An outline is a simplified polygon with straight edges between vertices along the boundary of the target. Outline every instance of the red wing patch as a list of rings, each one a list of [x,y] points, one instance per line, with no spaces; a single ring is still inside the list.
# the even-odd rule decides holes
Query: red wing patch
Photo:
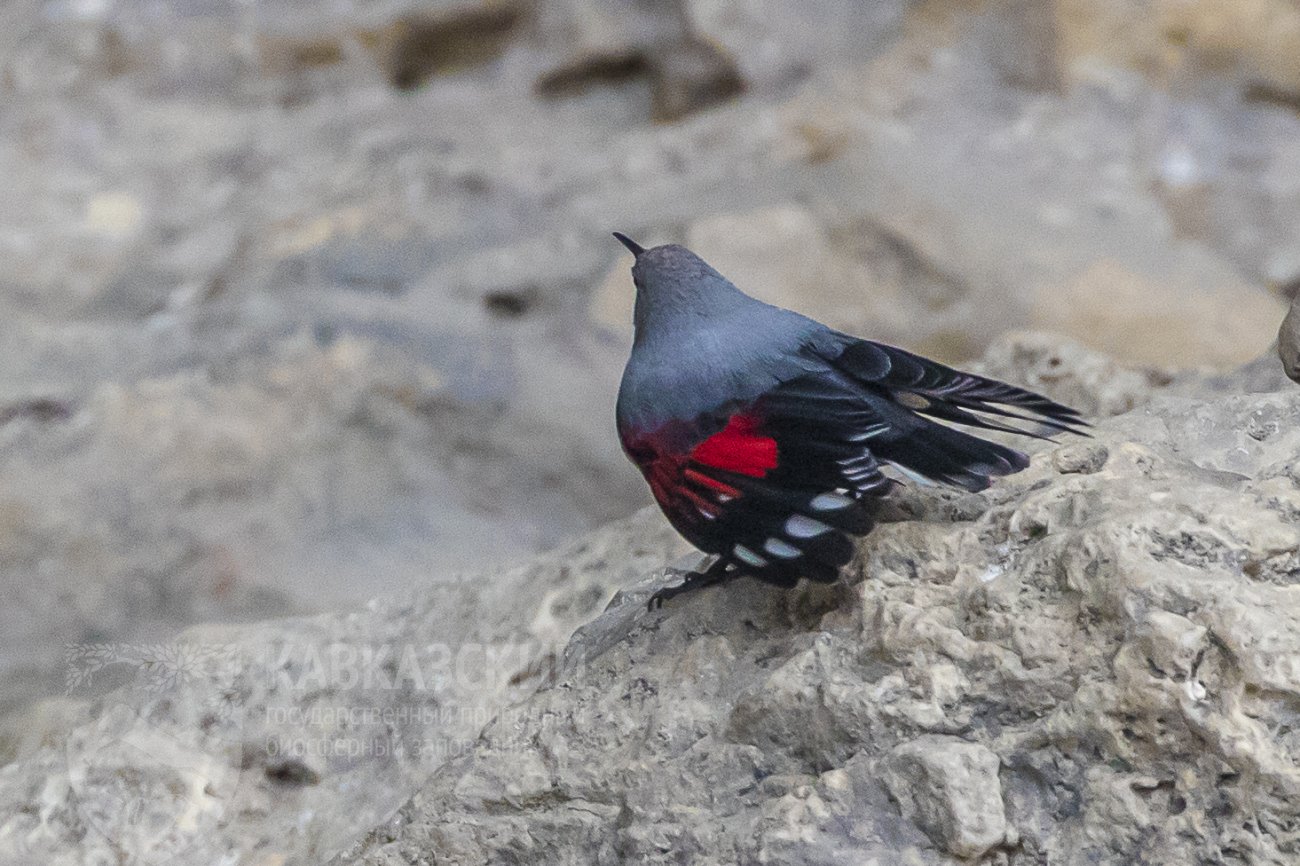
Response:
[[[690,454],[690,459],[705,466],[754,477],[761,477],[778,465],[776,440],[756,432],[758,421],[752,416],[737,414],[730,418],[725,428],[696,445]]]
[[[730,417],[725,428],[694,444],[689,425],[675,421],[651,433],[624,439],[625,449],[642,471],[656,500],[680,532],[702,549],[712,549],[699,533],[703,525],[719,519],[730,502],[743,498],[742,490],[714,476],[714,472],[760,478],[775,468],[778,462],[778,448],[775,440],[758,432],[758,420],[752,416],[738,413]]]

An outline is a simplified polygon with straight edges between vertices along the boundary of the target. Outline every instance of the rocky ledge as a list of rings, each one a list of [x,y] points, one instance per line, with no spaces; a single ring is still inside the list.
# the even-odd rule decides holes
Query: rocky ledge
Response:
[[[1300,851],[1300,392],[1275,369],[1210,380],[1128,369],[1069,343],[1025,335],[994,346],[985,368],[1091,406],[1100,414],[1091,438],[1042,444],[1029,469],[978,495],[923,487],[904,491],[839,584],[784,591],[746,581],[680,598],[651,614],[644,602],[686,552],[652,512],[527,565],[373,604],[357,614],[190,631],[184,646],[232,647],[223,666],[196,661],[166,684],[142,677],[97,697],[43,704],[24,718],[18,759],[0,771],[0,858],[10,862],[149,862],[524,863],[1295,863]],[[294,750],[293,742],[336,745]]]

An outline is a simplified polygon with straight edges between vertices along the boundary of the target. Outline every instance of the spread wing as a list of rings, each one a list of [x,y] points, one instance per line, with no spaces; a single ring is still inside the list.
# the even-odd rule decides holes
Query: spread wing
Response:
[[[625,447],[644,473],[655,497],[674,526],[700,549],[720,555],[745,572],[776,583],[792,583],[802,576],[830,582],[855,551],[850,537],[870,531],[872,503],[887,494],[894,482],[882,472],[882,463],[892,464],[911,474],[974,491],[987,487],[993,477],[1015,473],[1029,464],[1024,453],[955,428],[947,423],[1043,438],[1058,432],[1082,433],[1087,426],[1075,410],[1016,386],[957,370],[899,349],[835,334],[841,344],[808,348],[809,357],[823,363],[746,403],[726,406],[687,421],[676,421],[646,435],[623,438]]]

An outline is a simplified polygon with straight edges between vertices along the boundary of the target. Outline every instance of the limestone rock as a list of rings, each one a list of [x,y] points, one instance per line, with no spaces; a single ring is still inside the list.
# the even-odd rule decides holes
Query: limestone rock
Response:
[[[998,756],[983,746],[931,734],[898,746],[886,759],[885,784],[907,818],[914,821],[937,843],[957,857],[976,858],[1003,841],[1007,830],[998,772],[1000,763]]]
[[[1035,444],[1032,466],[977,495],[917,487],[901,495],[906,513],[878,525],[839,584],[782,590],[745,580],[680,598],[653,614],[644,605],[650,592],[696,561],[654,511],[529,564],[374,602],[365,611],[251,626],[193,629],[177,644],[98,644],[69,662],[83,683],[134,668],[136,680],[91,700],[65,702],[29,716],[0,773],[0,853],[57,865],[116,854],[177,861],[263,855],[351,863],[616,861],[729,863],[739,861],[958,863],[981,857],[1082,864],[1227,857],[1285,863],[1300,790],[1294,738],[1280,734],[1300,685],[1300,604],[1292,593],[1298,569],[1300,393],[1227,394],[1151,386],[1132,410],[1097,419],[1092,439]],[[1007,357],[1031,373],[1050,352],[1075,356],[1082,371],[1106,369],[1082,349],[1038,338]],[[1043,380],[1105,406],[1105,375]],[[1262,830],[1240,829],[1258,815]]]
[[[1088,417],[1105,417],[1126,413],[1148,401],[1174,380],[1173,370],[1164,364],[1144,367],[1121,363],[1105,354],[1056,335],[1031,332],[1011,332],[995,340],[981,360],[974,367],[989,376],[1023,384],[1029,388],[1051,394],[1060,401],[1077,408]]]
[[[953,493],[915,490],[911,518],[881,525],[863,541],[859,563],[843,585],[783,592],[746,581],[680,599],[651,615],[641,608],[655,581],[640,581],[573,637],[553,683],[488,726],[470,755],[440,769],[393,823],[336,862],[414,863],[428,857],[489,862],[513,851],[532,863],[621,856],[651,862],[799,861],[966,862],[1002,845],[1007,862],[1114,863],[1221,858],[1234,851],[1249,862],[1286,862],[1298,789],[1293,738],[1270,734],[1289,710],[1272,693],[1297,694],[1296,511],[1295,449],[1300,446],[1300,396],[1290,392],[1206,398],[1158,392],[1132,411],[1098,422],[1092,441],[1042,446],[1030,468],[955,508]],[[1274,832],[1240,832],[1246,814],[1261,815]],[[1239,430],[1242,417],[1273,418],[1251,438]],[[1057,456],[1081,446],[1108,456],[1089,462]]]
[[[1069,68],[1091,63],[1095,72],[1103,61],[1169,80],[1187,72],[1187,66],[1231,71],[1278,94],[1290,94],[1292,99],[1300,90],[1300,15],[1292,4],[1279,0],[1246,0],[1242,2],[1158,0],[1132,2],[1105,0],[1057,0],[1055,6],[1062,61],[1067,70],[1077,75],[1079,70]]]
[[[1109,354],[1131,362],[1168,366],[1185,366],[1198,363],[1219,366],[1245,362],[1258,356],[1265,349],[1272,326],[1284,312],[1277,300],[1255,288],[1243,285],[1230,285],[1199,291],[1144,278],[1112,262],[1101,262],[1081,274],[1074,283],[1042,294],[1032,309],[1031,320],[1036,328],[1062,332],[1086,341]]]
[[[850,263],[839,256],[813,214],[796,204],[783,204],[742,213],[717,216],[695,222],[688,230],[685,243],[746,292],[766,302],[796,310],[838,328],[854,330],[860,327],[871,299],[863,292],[860,281],[854,278]]]
[[[125,858],[131,862],[215,862],[252,857],[261,862],[299,862],[328,856],[389,816],[439,764],[464,752],[483,724],[551,675],[557,655],[575,627],[597,613],[616,589],[681,554],[684,546],[656,513],[644,512],[545,559],[443,583],[413,595],[389,597],[356,612],[241,627],[200,626],[167,643],[106,643],[81,645],[67,661],[71,694],[95,695],[95,683],[128,675],[128,684],[92,700],[63,700],[27,714],[18,728],[0,728],[0,751],[15,759],[0,769],[0,861],[69,864]],[[538,778],[516,763],[499,789],[523,797]]]

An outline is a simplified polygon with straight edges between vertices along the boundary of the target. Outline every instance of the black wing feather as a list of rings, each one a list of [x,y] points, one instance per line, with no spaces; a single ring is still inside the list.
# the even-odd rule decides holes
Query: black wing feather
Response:
[[[1026,468],[1029,458],[1019,451],[948,426],[947,422],[1041,438],[1057,432],[1083,433],[1087,425],[1075,410],[1017,386],[956,370],[899,349],[831,333],[841,341],[830,349],[810,347],[809,371],[768,391],[751,404],[718,413],[700,429],[722,429],[732,411],[759,418],[761,434],[776,441],[777,466],[757,478],[693,461],[687,468],[730,488],[734,496],[706,483],[695,485],[691,495],[712,501],[716,516],[695,526],[692,540],[703,549],[718,553],[742,572],[778,584],[791,585],[800,577],[832,582],[855,551],[850,536],[864,534],[872,528],[872,503],[888,494],[894,483],[882,470],[882,460],[930,479],[974,491],[986,488],[994,478]],[[1035,424],[1049,432],[1021,428],[1000,419]]]
[[[917,412],[969,425],[1040,438],[1047,438],[1034,431],[999,424],[972,414],[968,410],[1042,425],[1053,431],[1086,435],[1087,424],[1076,410],[1033,392],[1004,382],[961,371],[897,348],[869,341],[845,337],[849,342],[838,355],[827,359],[833,365],[861,382],[889,391],[916,395],[929,401],[929,406],[913,406]],[[1007,408],[1023,410],[1023,414]]]

